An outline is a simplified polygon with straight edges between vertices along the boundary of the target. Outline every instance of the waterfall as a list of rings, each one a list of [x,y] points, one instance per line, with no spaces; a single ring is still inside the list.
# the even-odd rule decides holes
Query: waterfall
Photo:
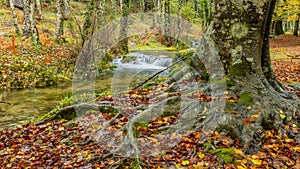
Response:
[[[152,72],[156,72],[164,69],[172,64],[172,59],[162,55],[158,56],[148,55],[150,54],[144,54],[137,52],[133,53],[131,53],[127,55],[120,58],[113,59],[112,64],[118,67],[118,69],[125,69],[129,71],[136,72],[140,72],[140,74],[142,74]],[[125,56],[128,60],[128,57],[132,57],[133,59],[134,60],[129,62],[123,61],[122,61]],[[161,73],[161,76],[168,76],[168,71]]]

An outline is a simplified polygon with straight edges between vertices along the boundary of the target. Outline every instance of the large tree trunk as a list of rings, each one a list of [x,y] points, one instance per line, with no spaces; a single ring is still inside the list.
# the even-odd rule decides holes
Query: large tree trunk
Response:
[[[264,130],[271,129],[277,129],[283,136],[285,134],[299,142],[299,133],[292,130],[286,124],[296,124],[299,128],[300,118],[300,109],[299,100],[295,93],[289,93],[285,89],[277,80],[272,69],[269,47],[269,38],[272,16],[276,0],[257,0],[235,1],[220,0],[212,2],[209,12],[212,16],[208,20],[207,28],[198,42],[194,42],[195,52],[191,50],[184,51],[184,56],[177,55],[184,60],[188,65],[175,74],[167,83],[171,83],[166,95],[172,95],[172,92],[176,91],[176,85],[207,94],[212,98],[208,101],[189,99],[190,94],[196,94],[186,91],[182,92],[180,96],[174,95],[152,106],[144,111],[132,117],[122,129],[126,130],[126,135],[122,141],[112,153],[118,153],[124,150],[127,151],[125,156],[132,155],[139,156],[139,145],[134,135],[134,127],[137,122],[147,122],[154,118],[160,117],[166,114],[173,115],[180,113],[180,117],[176,120],[176,124],[164,129],[160,134],[168,137],[174,134],[179,137],[180,134],[192,129],[196,130],[213,131],[217,130],[220,134],[227,134],[239,138],[243,146],[245,152],[253,152],[258,151],[264,140]],[[200,75],[207,74],[209,81],[197,83],[193,86],[183,86],[188,84],[177,83],[176,80],[181,79],[185,80],[190,78],[195,71]],[[91,52],[94,46],[88,43],[82,56],[82,61],[77,64],[79,68],[83,67],[85,72],[88,68],[87,64],[89,60],[96,60],[92,57],[86,57],[92,54],[97,57],[97,53]],[[207,137],[202,135],[198,143],[203,143]],[[73,77],[81,76],[81,69]],[[107,39],[103,38],[98,39],[103,40],[102,44],[106,44]],[[100,131],[101,140],[104,137]],[[186,59],[192,55],[192,58]],[[78,81],[82,81],[79,77]]]
[[[215,117],[213,121],[205,121],[204,128],[211,130],[217,129],[238,137],[242,140],[245,151],[250,152],[257,151],[263,138],[263,129],[281,129],[286,120],[281,114],[293,120],[297,125],[299,122],[299,111],[298,98],[293,94],[287,92],[277,80],[272,70],[269,49],[269,35],[273,10],[275,6],[276,0],[257,1],[255,0],[249,1],[246,6],[238,1],[235,3],[224,0],[214,1],[213,6],[213,11],[214,15],[205,34],[211,39],[210,43],[207,39],[203,39],[202,44],[208,46],[215,46],[219,56],[223,64],[223,68],[226,76],[227,88],[230,97],[237,98],[237,103],[227,103],[224,109],[224,112]],[[208,53],[201,58],[200,56],[194,58],[195,62],[211,63],[206,69],[216,69]],[[247,124],[243,119],[251,119],[254,115],[259,116]],[[210,78],[218,77],[217,73],[216,75],[210,75]],[[231,112],[238,112],[236,115]],[[197,63],[195,67],[197,70]],[[207,116],[213,116],[212,114]]]

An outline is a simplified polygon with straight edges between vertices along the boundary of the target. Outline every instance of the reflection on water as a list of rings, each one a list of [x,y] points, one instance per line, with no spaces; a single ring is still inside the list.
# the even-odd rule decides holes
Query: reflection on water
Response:
[[[39,116],[50,111],[54,107],[55,107],[62,98],[72,95],[72,82],[67,82],[69,83],[60,84],[56,86],[53,86],[45,88],[22,89],[20,90],[0,90],[0,127],[7,127],[22,123],[22,122],[32,118],[35,116]],[[100,80],[96,81],[96,84],[102,84],[100,85],[96,85],[98,91],[99,90],[109,88],[111,79],[106,79],[104,80]]]
[[[15,90],[0,90],[0,128],[10,127],[17,124],[21,124],[22,122],[32,118],[35,116],[40,116],[48,112],[57,105],[60,100],[67,96],[71,96],[73,91],[72,86],[72,82],[67,82],[69,83],[59,84],[60,85],[44,88],[39,88]],[[99,77],[100,80],[95,80],[95,91],[100,91],[104,89],[111,89],[114,94],[121,91],[127,91],[131,89],[144,80],[148,78],[156,72],[164,68],[170,64],[170,57],[174,53],[163,51],[152,50],[150,51],[145,51],[134,53],[134,55],[141,56],[143,60],[137,63],[122,64],[122,68],[116,69],[111,75],[111,76],[105,79]],[[152,59],[154,63],[143,61],[146,59]],[[80,88],[85,86],[83,82]],[[146,56],[151,54],[151,57]]]

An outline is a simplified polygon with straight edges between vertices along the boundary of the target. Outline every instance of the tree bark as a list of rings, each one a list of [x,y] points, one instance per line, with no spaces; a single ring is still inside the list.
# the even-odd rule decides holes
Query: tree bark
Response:
[[[127,35],[128,27],[128,21],[129,9],[129,5],[130,1],[128,0],[124,0],[123,3],[122,8],[123,6],[122,12],[122,16],[121,23],[122,21],[121,27],[119,39],[119,43],[120,51],[119,49],[118,54],[127,54],[129,52],[128,45],[128,39]]]
[[[84,19],[83,30],[83,34],[84,38],[82,39],[84,39],[83,44],[89,37],[90,33],[90,29],[92,25],[92,17],[95,13],[95,0],[90,0],[87,5]]]
[[[7,0],[3,0],[2,2],[3,6],[5,6],[9,7],[10,6],[10,2]]]
[[[36,4],[35,2],[37,1],[31,0],[30,7],[30,26],[31,30],[32,42],[34,45],[40,45],[41,43],[39,38],[39,34],[36,26],[36,22],[35,13],[36,9],[35,8]]]
[[[176,33],[174,39],[175,40],[174,43],[175,47],[177,45],[181,31],[182,23],[181,11],[181,7],[183,2],[183,0],[179,0],[178,8],[177,25]]]
[[[170,2],[169,0],[165,0],[164,7],[165,12],[164,15],[164,33],[165,45],[168,47],[172,45],[171,39],[170,24]]]
[[[30,6],[31,0],[26,0],[22,1],[24,2],[24,10],[23,8],[24,15],[24,19],[22,31],[23,31],[22,35],[25,36],[31,36],[30,17]]]
[[[55,38],[56,42],[60,43],[60,42],[64,40],[62,37],[64,33],[64,20],[67,20],[69,15],[69,11],[68,2],[67,0],[57,0],[57,7],[56,24],[56,29]]]
[[[141,13],[141,20],[143,21],[144,20],[145,6],[145,0],[141,0],[140,3],[142,15]]]
[[[103,23],[103,14],[104,16],[103,2],[100,0],[98,0],[97,3],[98,4],[97,7],[96,11],[97,15],[97,28],[101,28],[100,27]]]
[[[277,20],[279,21],[275,21],[274,25],[275,23],[274,27],[275,25],[275,32],[274,30],[275,36],[283,35],[284,33],[283,28],[283,24],[282,20]]]
[[[15,33],[18,34],[20,33],[20,30],[18,24],[18,19],[14,5],[13,0],[8,1],[10,2],[10,7],[12,11],[13,15],[13,22],[15,29]]]
[[[239,138],[243,143],[245,152],[253,152],[258,151],[261,142],[264,136],[263,129],[281,129],[285,121],[280,118],[280,112],[291,118],[297,125],[299,122],[299,110],[298,99],[294,94],[287,92],[277,80],[272,69],[269,48],[269,35],[273,11],[275,6],[276,0],[270,0],[262,1],[256,0],[248,1],[246,6],[241,2],[234,2],[223,0],[213,2],[213,18],[210,19],[210,25],[205,33],[211,40],[207,39],[203,39],[200,43],[204,49],[214,45],[222,62],[224,71],[226,76],[227,88],[231,96],[240,99],[236,104],[226,104],[223,114],[213,120],[213,122],[208,121],[204,126],[207,130],[214,130],[225,131],[231,135]],[[210,55],[215,52],[207,50],[206,54],[194,58],[194,63],[203,62],[212,64],[207,69],[212,69],[216,68],[213,63]],[[260,117],[247,124],[243,122],[243,118],[249,118],[258,112]],[[214,75],[210,75],[210,79],[218,77],[218,73]],[[229,112],[237,111],[239,115],[234,115]],[[251,110],[245,108],[251,104]],[[249,100],[245,101],[246,94]],[[197,63],[193,66],[197,69]]]
[[[298,14],[297,20],[295,22],[293,34],[293,36],[298,36],[299,26],[299,21],[300,17]]]
[[[57,9],[56,24],[56,30],[55,39],[58,43],[59,42],[62,40],[63,30],[64,19],[63,16],[63,0],[57,0]]]
[[[41,4],[40,0],[34,0],[36,1],[36,5],[38,20],[44,19],[43,18],[42,13]]]

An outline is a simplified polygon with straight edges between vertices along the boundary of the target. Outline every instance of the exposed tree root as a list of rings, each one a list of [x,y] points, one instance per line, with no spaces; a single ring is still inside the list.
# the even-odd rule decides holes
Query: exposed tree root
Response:
[[[59,110],[51,112],[44,118],[38,121],[36,124],[40,124],[49,122],[55,119],[63,119],[70,120],[74,119],[77,115],[76,113],[76,109],[93,110],[98,110],[104,108],[115,109],[111,106],[109,106],[105,101],[105,104],[87,103],[82,103],[69,106],[64,107],[59,109]]]
[[[112,153],[115,154],[121,153],[125,157],[132,157],[139,158],[141,154],[139,145],[135,136],[135,123],[143,121],[148,121],[155,117],[160,117],[166,114],[166,105],[173,105],[173,113],[180,111],[182,114],[176,124],[169,126],[160,128],[159,131],[163,134],[171,133],[175,132],[179,133],[183,131],[204,129],[206,131],[218,131],[222,134],[226,134],[238,138],[242,141],[244,151],[248,153],[253,153],[258,151],[264,140],[264,130],[271,129],[279,130],[282,136],[286,135],[299,141],[299,133],[293,133],[290,129],[286,128],[286,122],[290,121],[299,126],[300,118],[298,99],[287,99],[283,97],[272,88],[266,87],[262,80],[254,75],[249,75],[242,78],[235,77],[234,82],[238,84],[228,89],[229,96],[238,98],[236,102],[226,101],[224,106],[220,100],[224,100],[224,97],[220,97],[219,100],[214,100],[211,102],[203,102],[178,96],[170,97],[137,115],[132,118],[122,129],[128,132],[122,142]],[[204,137],[199,140],[200,144],[205,142],[208,137]],[[172,115],[169,111],[168,115]]]

